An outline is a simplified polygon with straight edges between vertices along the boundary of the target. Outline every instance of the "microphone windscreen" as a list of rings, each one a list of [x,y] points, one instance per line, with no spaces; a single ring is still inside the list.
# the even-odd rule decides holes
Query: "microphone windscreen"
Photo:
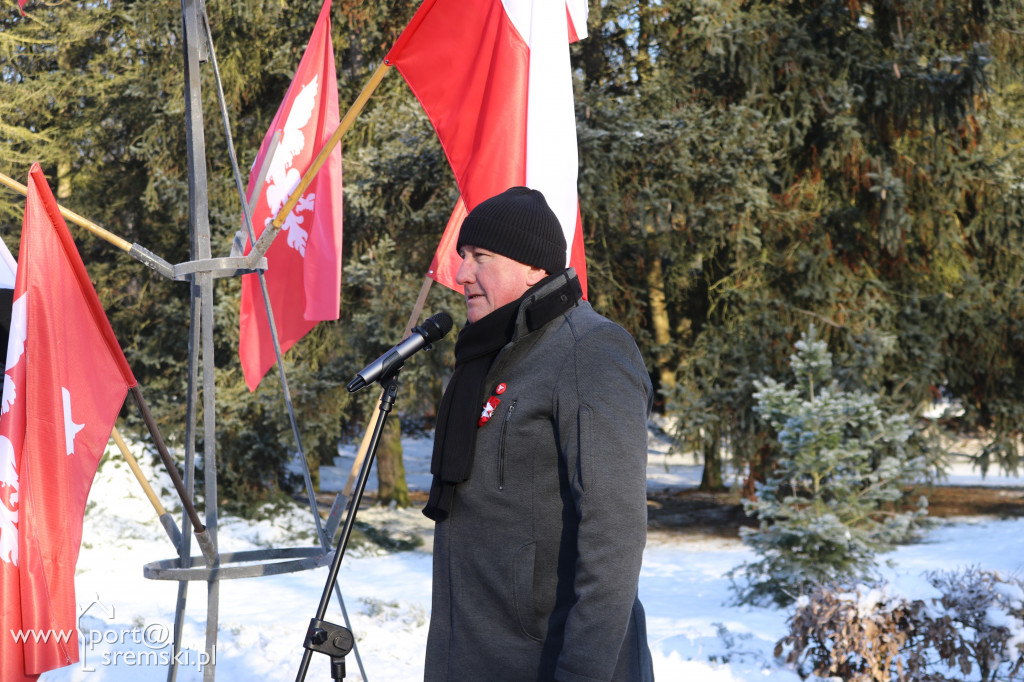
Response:
[[[453,328],[453,319],[447,312],[439,312],[426,320],[421,327],[425,333],[428,342],[432,343],[437,341],[444,337]]]

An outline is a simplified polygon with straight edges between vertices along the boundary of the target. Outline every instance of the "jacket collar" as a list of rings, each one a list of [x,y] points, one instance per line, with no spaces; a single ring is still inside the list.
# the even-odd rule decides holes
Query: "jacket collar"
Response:
[[[577,306],[582,298],[582,288],[574,268],[569,267],[561,272],[547,277],[532,288],[524,296],[517,315],[515,332],[513,336],[513,340],[539,329],[569,310]]]

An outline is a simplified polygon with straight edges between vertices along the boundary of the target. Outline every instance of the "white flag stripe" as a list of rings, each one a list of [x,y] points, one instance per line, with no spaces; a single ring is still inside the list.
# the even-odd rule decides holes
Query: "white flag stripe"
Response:
[[[586,38],[588,34],[587,29],[588,7],[587,0],[566,0],[566,6],[571,18],[572,24],[578,39],[582,40]]]
[[[577,189],[578,155],[569,51],[566,6],[557,2],[529,0],[503,0],[506,11],[530,49],[530,59],[527,114],[526,186],[540,190],[561,223],[567,244],[567,264],[575,233],[578,199]]]
[[[5,243],[0,239],[0,288],[9,289],[13,289],[15,284],[16,265],[16,261]]]

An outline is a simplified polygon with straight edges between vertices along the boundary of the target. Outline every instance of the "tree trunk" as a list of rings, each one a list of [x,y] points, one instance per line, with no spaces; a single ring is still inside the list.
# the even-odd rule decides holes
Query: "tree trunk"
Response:
[[[70,180],[70,176],[72,165],[69,158],[63,157],[57,161],[56,196],[58,203],[66,205],[72,194],[72,190]],[[61,71],[70,72],[72,68],[71,63],[71,57],[68,49],[62,49],[58,56],[58,63]],[[70,105],[66,112],[69,117],[71,116]]]
[[[400,509],[411,505],[402,455],[401,431],[400,420],[396,415],[392,415],[387,421],[379,443],[377,454],[378,492],[377,500],[380,505],[390,505],[393,501]]]
[[[72,195],[70,179],[71,165],[70,161],[63,159],[57,163],[57,185],[56,198],[60,204],[67,204]]]
[[[665,400],[664,396],[672,391],[676,383],[676,374],[672,362],[670,322],[666,302],[664,274],[656,237],[652,228],[649,224],[647,228],[645,277],[647,286],[649,310],[656,349],[654,355],[656,376],[658,383],[657,389],[660,394],[655,401],[656,406],[663,409]]]
[[[756,483],[762,483],[766,480],[768,471],[772,460],[772,449],[770,444],[766,442],[757,448],[747,464],[748,468],[748,475],[743,485],[742,492],[743,497],[752,500],[756,499]],[[759,438],[766,439],[767,434],[758,434]]]
[[[704,461],[704,466],[699,490],[705,492],[722,491],[725,487],[722,473],[721,442],[720,436],[716,427],[713,435],[705,441],[702,449]]]

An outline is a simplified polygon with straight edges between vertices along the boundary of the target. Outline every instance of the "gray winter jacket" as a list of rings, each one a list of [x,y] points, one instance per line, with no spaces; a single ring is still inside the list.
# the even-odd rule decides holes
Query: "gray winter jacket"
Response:
[[[432,609],[424,676],[426,681],[636,681],[653,679],[643,608],[636,595],[646,532],[646,429],[653,389],[638,350],[630,334],[582,302],[536,331],[528,332],[521,309],[514,338],[497,356],[486,379],[487,396],[499,400],[490,418],[478,428],[471,478],[457,487],[450,516],[435,526]],[[532,295],[541,298],[566,282],[558,277]]]

